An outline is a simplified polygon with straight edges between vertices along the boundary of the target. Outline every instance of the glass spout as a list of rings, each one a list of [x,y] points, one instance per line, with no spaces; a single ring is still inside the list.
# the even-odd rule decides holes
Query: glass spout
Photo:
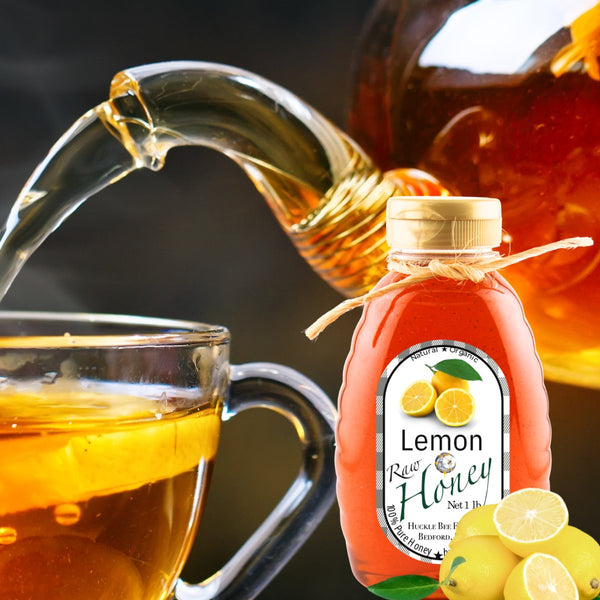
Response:
[[[229,66],[199,62],[165,62],[120,71],[111,82],[110,98],[84,115],[61,137],[32,175],[10,212],[0,244],[0,294],[4,293],[29,255],[88,197],[140,167],[160,170],[170,147],[188,145],[206,146],[222,152],[243,168],[263,196],[296,247],[317,273],[346,296],[368,290],[383,273],[388,249],[385,239],[385,203],[391,195],[432,195],[445,192],[434,178],[414,169],[382,173],[350,138],[307,104],[283,88],[252,73]]]
[[[350,160],[351,145],[337,128],[317,112],[283,88],[254,74],[232,67],[210,63],[194,62],[170,62],[142,66],[120,72],[112,80],[106,122],[113,128],[138,165],[157,170],[162,167],[167,153],[172,147],[190,145],[210,147],[227,155],[244,169],[267,199],[279,219],[287,225],[301,219],[312,206],[305,198],[297,197],[297,205],[282,201],[277,184],[311,190],[313,196],[321,196],[342,176]]]

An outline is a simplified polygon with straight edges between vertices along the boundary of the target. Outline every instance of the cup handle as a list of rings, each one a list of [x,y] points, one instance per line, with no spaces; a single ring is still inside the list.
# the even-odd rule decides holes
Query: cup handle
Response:
[[[247,408],[261,407],[271,409],[286,417],[294,426],[302,445],[302,465],[296,478],[284,496],[267,518],[222,569],[199,584],[189,584],[181,580],[176,584],[175,599],[183,600],[246,600],[255,598],[275,576],[310,535],[332,504],[335,494],[334,451],[334,429],[336,410],[324,392],[310,380],[293,369],[272,363],[249,363],[242,365],[232,365],[230,391],[223,418],[227,420]]]

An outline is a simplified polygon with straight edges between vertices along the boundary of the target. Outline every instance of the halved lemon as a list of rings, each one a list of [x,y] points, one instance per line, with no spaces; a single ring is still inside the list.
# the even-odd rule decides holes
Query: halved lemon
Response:
[[[525,557],[533,553],[546,552],[550,549],[557,537],[568,526],[568,511],[565,503],[559,495],[548,490],[533,488],[526,488],[517,491],[507,496],[499,503],[494,512],[493,519],[501,541],[511,550],[520,556]]]
[[[541,553],[535,553],[520,562],[509,575],[506,581],[504,589],[504,600],[578,600],[579,596],[577,588],[573,579],[564,565],[555,557]]]
[[[446,425],[456,427],[465,425],[471,421],[475,413],[475,402],[473,397],[468,391],[458,388],[449,388],[440,395],[435,403],[435,413],[439,420]]]
[[[414,417],[424,416],[430,414],[433,410],[437,397],[437,393],[431,383],[425,380],[418,380],[411,384],[403,393],[400,402],[401,408],[407,414]]]

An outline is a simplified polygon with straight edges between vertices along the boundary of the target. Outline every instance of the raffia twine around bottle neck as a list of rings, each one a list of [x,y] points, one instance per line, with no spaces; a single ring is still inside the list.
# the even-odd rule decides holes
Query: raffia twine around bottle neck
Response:
[[[533,248],[513,255],[475,258],[464,260],[459,255],[446,260],[442,259],[433,259],[426,263],[401,260],[393,256],[388,259],[388,269],[406,276],[401,280],[372,290],[364,295],[346,300],[324,314],[305,330],[305,335],[311,340],[315,339],[331,324],[341,316],[352,309],[363,306],[380,297],[418,283],[434,278],[443,278],[459,281],[469,280],[478,283],[484,280],[487,274],[543,254],[561,249],[572,249],[594,245],[590,237],[573,237]]]

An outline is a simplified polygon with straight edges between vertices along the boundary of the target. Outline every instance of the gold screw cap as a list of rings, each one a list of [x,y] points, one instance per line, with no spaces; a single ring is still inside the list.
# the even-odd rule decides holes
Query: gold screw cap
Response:
[[[495,247],[501,244],[502,229],[501,202],[496,198],[468,197],[415,196],[411,197],[392,197],[387,202],[387,241],[392,248],[399,249],[432,250],[464,250]]]

